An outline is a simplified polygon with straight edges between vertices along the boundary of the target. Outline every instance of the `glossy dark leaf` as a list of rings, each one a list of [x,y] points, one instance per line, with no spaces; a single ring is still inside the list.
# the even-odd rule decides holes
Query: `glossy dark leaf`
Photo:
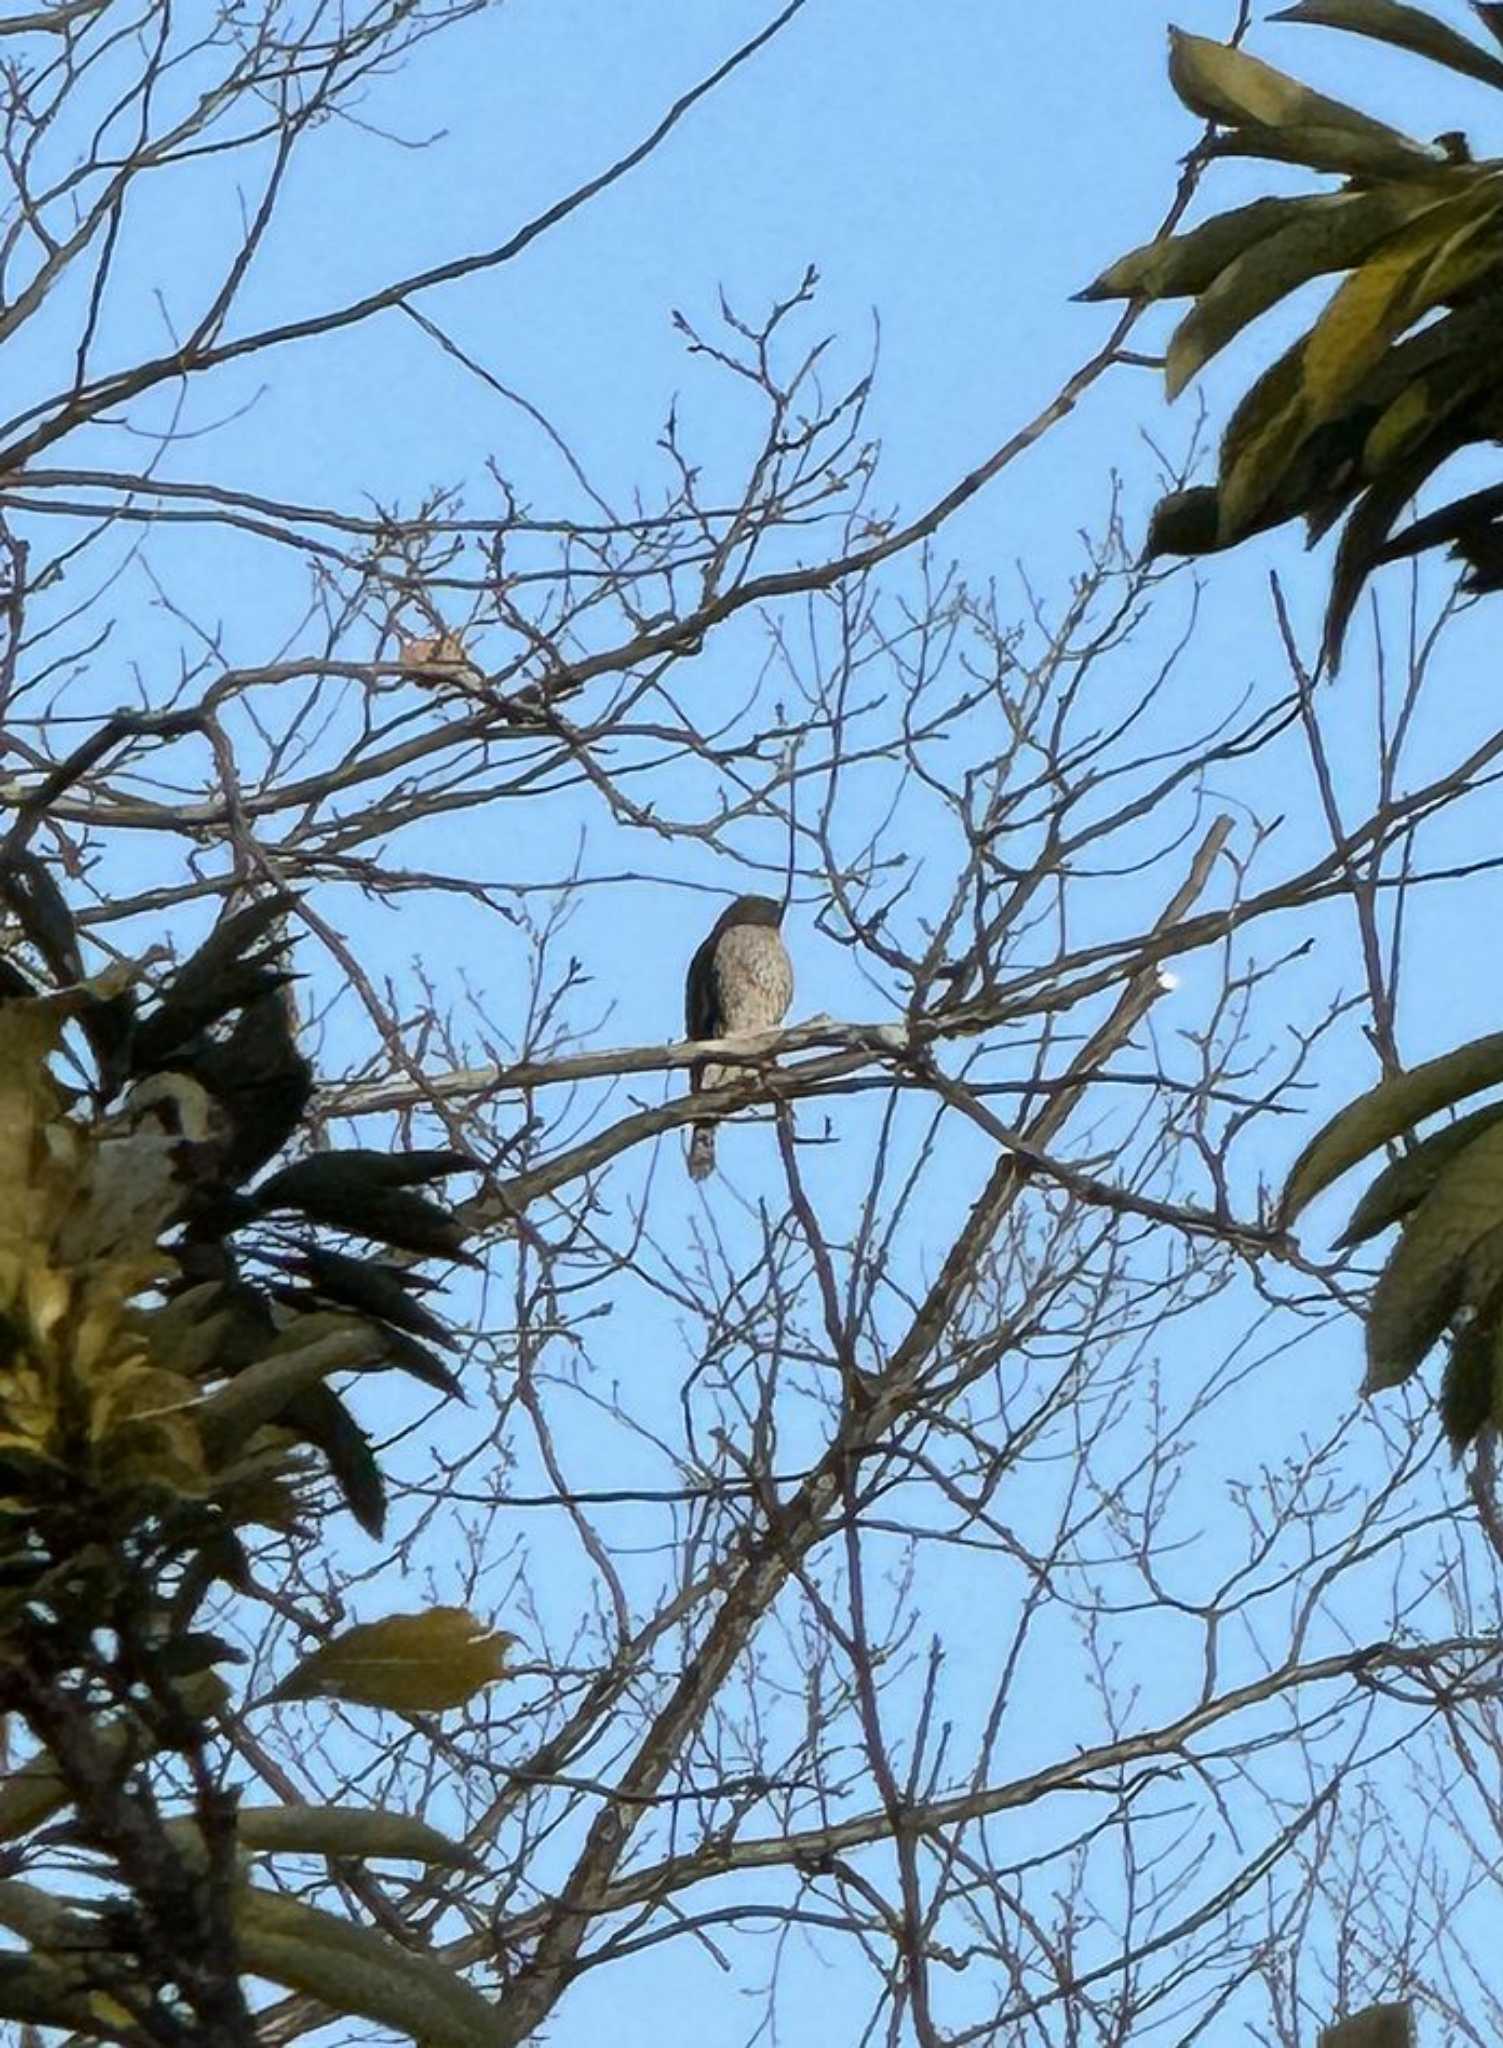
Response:
[[[427,1284],[400,1268],[382,1262],[362,1260],[318,1247],[310,1247],[298,1259],[284,1262],[303,1275],[312,1289],[323,1298],[437,1343],[453,1342],[447,1326],[435,1313],[413,1298],[414,1289],[425,1289]]]
[[[101,1102],[111,1101],[129,1079],[136,1029],[137,1007],[135,996],[127,990],[108,997],[86,1001],[78,1012],[79,1027],[88,1043],[96,1066],[98,1095]]]
[[[383,1534],[386,1510],[385,1484],[369,1440],[338,1396],[325,1385],[304,1389],[283,1412],[281,1422],[317,1447],[323,1454],[347,1507],[367,1533],[377,1539]]]
[[[355,1186],[383,1189],[410,1188],[460,1172],[476,1170],[476,1163],[468,1155],[453,1149],[416,1150],[388,1152],[363,1148],[344,1148],[337,1151],[315,1153],[280,1170],[259,1192],[264,1199],[275,1191],[280,1202],[292,1206],[304,1206],[307,1191],[318,1197],[325,1188]]]
[[[383,1332],[385,1343],[385,1356],[390,1364],[405,1371],[429,1387],[451,1398],[464,1399],[461,1383],[454,1371],[424,1346],[404,1332],[388,1329]]]
[[[1451,423],[1438,429],[1423,444],[1365,491],[1347,521],[1336,556],[1324,630],[1324,654],[1333,675],[1339,668],[1346,632],[1361,593],[1376,566],[1393,526],[1433,472],[1465,445],[1469,436],[1463,423]]]
[[[1486,532],[1493,522],[1503,519],[1503,485],[1494,485],[1468,494],[1413,522],[1386,543],[1378,558],[1382,564],[1411,556],[1440,545],[1459,541],[1469,534]]]
[[[1446,1427],[1446,1440],[1458,1458],[1493,1412],[1493,1331],[1472,1322],[1453,1339],[1440,1388],[1440,1418]]]
[[[1468,595],[1485,595],[1503,589],[1503,523],[1462,536],[1451,553],[1468,563],[1468,573],[1463,579],[1461,587]]]
[[[277,944],[255,951],[271,926],[284,916],[294,899],[276,895],[253,904],[221,920],[200,947],[179,968],[162,993],[157,1009],[141,1024],[136,1051],[139,1068],[149,1071],[212,1023],[281,986],[290,977],[274,965],[283,949]]]
[[[402,1186],[393,1184],[383,1169],[392,1163],[382,1155],[331,1152],[314,1155],[276,1173],[254,1195],[258,1207],[264,1214],[293,1208],[315,1222],[411,1252],[477,1263],[463,1248],[464,1229],[445,1209]]]
[[[188,1632],[168,1638],[153,1651],[152,1662],[157,1669],[175,1677],[183,1677],[220,1663],[242,1664],[248,1661],[246,1652],[210,1632]]]
[[[275,1157],[298,1129],[314,1090],[311,1066],[298,1050],[282,996],[269,994],[247,1007],[223,1046],[203,1039],[181,1063],[224,1106],[233,1130],[225,1150],[223,1174],[232,1185],[239,1185]]]
[[[193,1042],[200,1031],[234,1011],[279,992],[295,978],[290,972],[272,966],[259,958],[229,965],[213,988],[191,1010],[174,1002],[162,1002],[139,1026],[133,1051],[133,1068],[137,1073],[151,1072],[172,1063],[176,1053]]]

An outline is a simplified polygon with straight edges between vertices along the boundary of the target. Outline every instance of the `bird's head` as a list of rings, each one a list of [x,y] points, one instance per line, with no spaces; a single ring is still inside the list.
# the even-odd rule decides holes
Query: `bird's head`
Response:
[[[721,921],[722,925],[746,924],[776,927],[780,925],[784,915],[785,905],[775,899],[760,895],[745,895],[736,899],[723,915]]]

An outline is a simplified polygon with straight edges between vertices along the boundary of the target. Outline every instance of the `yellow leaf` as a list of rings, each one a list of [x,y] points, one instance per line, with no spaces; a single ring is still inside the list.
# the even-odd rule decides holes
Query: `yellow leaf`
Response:
[[[50,1453],[58,1421],[58,1403],[56,1391],[49,1380],[31,1363],[19,1359],[9,1367],[0,1370],[0,1447],[41,1455]]]
[[[17,1210],[24,1190],[30,1186],[33,1151],[39,1129],[60,1114],[61,1098],[46,1063],[58,1044],[62,1020],[42,1003],[19,998],[0,1005],[0,1212],[7,1228],[15,1228],[25,1215]]]
[[[1174,399],[1195,373],[1247,325],[1309,279],[1358,265],[1401,226],[1437,207],[1442,195],[1434,186],[1408,182],[1303,200],[1286,223],[1230,262],[1202,294],[1171,340],[1166,361],[1167,394]]]
[[[1387,241],[1339,288],[1311,331],[1305,348],[1303,385],[1308,424],[1317,424],[1339,413],[1364,377],[1380,362],[1390,343],[1423,315],[1497,266],[1503,253],[1499,221],[1503,218],[1503,184],[1493,172],[1473,177],[1461,193],[1427,209]]]
[[[418,1614],[392,1616],[350,1629],[313,1652],[270,1696],[274,1701],[326,1697],[399,1711],[430,1712],[464,1705],[484,1687],[506,1675],[507,1651],[517,1638],[486,1627],[463,1608],[438,1607]]]

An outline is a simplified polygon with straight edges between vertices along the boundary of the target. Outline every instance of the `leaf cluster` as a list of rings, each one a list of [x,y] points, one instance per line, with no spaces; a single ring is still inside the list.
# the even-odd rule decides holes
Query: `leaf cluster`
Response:
[[[1311,328],[1257,379],[1234,410],[1222,438],[1216,484],[1173,493],[1158,504],[1149,528],[1148,555],[1209,553],[1296,518],[1304,518],[1311,543],[1344,518],[1328,609],[1325,650],[1334,668],[1358,594],[1377,565],[1445,543],[1467,564],[1467,588],[1477,592],[1503,587],[1503,489],[1474,493],[1395,533],[1406,506],[1440,467],[1465,448],[1503,439],[1503,366],[1496,340],[1503,309],[1503,159],[1476,161],[1459,133],[1422,144],[1233,47],[1171,29],[1170,83],[1189,109],[1218,125],[1207,154],[1264,157],[1341,177],[1337,191],[1255,201],[1122,256],[1081,297],[1193,301],[1169,342],[1165,373],[1171,398],[1250,323],[1312,279],[1343,278]],[[1503,90],[1503,57],[1401,0],[1301,0],[1271,18],[1367,35]],[[1476,7],[1479,22],[1502,43],[1503,22],[1494,8]]]
[[[1374,1290],[1366,1319],[1367,1393],[1404,1383],[1443,1336],[1450,1340],[1440,1413],[1448,1436],[1458,1455],[1486,1426],[1503,1427],[1503,1100],[1482,1106],[1417,1140],[1391,1162],[1363,1194],[1339,1242],[1360,1245],[1397,1223],[1401,1233]],[[1503,1034],[1492,1034],[1387,1080],[1345,1108],[1313,1138],[1293,1168],[1282,1197],[1282,1220],[1287,1227],[1311,1199],[1357,1162],[1409,1132],[1419,1122],[1503,1081]]]
[[[13,927],[0,968],[0,1707],[26,1719],[39,1753],[0,1784],[0,1843],[22,1846],[72,1808],[63,1830],[112,1861],[112,1841],[155,1835],[151,1856],[96,1902],[63,1904],[16,1877],[0,1881],[0,1923],[26,1945],[0,1969],[0,2017],[107,2038],[144,2039],[182,1974],[162,1951],[163,1892],[212,1899],[233,1939],[229,1964],[433,2044],[465,2048],[493,2036],[492,2008],[454,1973],[371,1930],[253,1883],[252,1859],[280,1853],[462,1865],[465,1852],[409,1816],[375,1810],[271,1808],[234,1815],[230,1869],[217,1866],[202,1812],[164,1813],[145,1767],[166,1753],[202,1749],[230,1696],[215,1667],[239,1655],[199,1617],[216,1586],[249,1589],[248,1530],[296,1530],[314,1510],[309,1459],[321,1457],[361,1523],[379,1533],[385,1496],[374,1452],[331,1380],[398,1368],[445,1395],[458,1392],[448,1327],[423,1297],[437,1284],[411,1269],[422,1258],[470,1259],[454,1215],[426,1190],[475,1164],[460,1151],[322,1151],[275,1163],[301,1132],[314,1085],[285,1004],[287,898],[265,898],[233,913],[144,1001],[132,969],[87,978],[72,913],[41,861],[0,848],[0,893]],[[416,1713],[461,1706],[505,1673],[512,1637],[443,1606],[356,1626],[315,1648],[266,1701],[328,1699]],[[218,1922],[184,1915],[184,1944],[212,1950]],[[81,1090],[64,1084],[75,1030],[91,1074]]]

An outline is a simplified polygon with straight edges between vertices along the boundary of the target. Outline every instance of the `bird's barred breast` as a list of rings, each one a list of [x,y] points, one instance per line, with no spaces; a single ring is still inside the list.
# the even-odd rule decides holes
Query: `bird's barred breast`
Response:
[[[779,932],[769,925],[735,925],[722,936],[715,950],[714,963],[722,1036],[773,1028],[782,1020],[793,998],[792,964]],[[706,1067],[701,1086],[711,1089],[745,1070]]]

